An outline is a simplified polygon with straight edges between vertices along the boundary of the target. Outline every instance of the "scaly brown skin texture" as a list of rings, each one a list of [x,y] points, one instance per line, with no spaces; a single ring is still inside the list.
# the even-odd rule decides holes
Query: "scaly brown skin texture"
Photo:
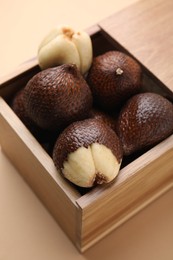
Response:
[[[109,114],[97,109],[93,109],[95,108],[91,109],[89,117],[92,118],[99,120],[104,123],[111,128],[116,132],[116,128],[117,120],[118,115],[109,115]]]
[[[123,154],[122,153],[122,147],[119,139],[115,132],[112,129],[102,122],[96,119],[86,119],[86,120],[75,122],[70,125],[61,133],[56,142],[53,153],[53,160],[57,168],[61,171],[63,167],[63,163],[68,159],[68,155],[76,150],[82,146],[86,148],[93,143],[97,143],[105,145],[106,147],[110,149],[117,159],[120,164]]]
[[[23,89],[22,89],[15,95],[12,101],[11,107],[15,113],[23,123],[28,129],[37,139],[47,152],[50,154],[52,153],[53,146],[57,138],[59,133],[53,133],[42,129],[35,124],[30,118],[26,112],[24,104],[23,95]]]
[[[34,134],[35,133],[40,130],[30,118],[26,112],[25,105],[24,107],[23,93],[23,89],[19,91],[18,91],[16,95],[14,97],[12,101],[11,107],[15,113],[20,119],[24,124],[30,131],[30,132]]]
[[[65,64],[54,68],[50,68],[40,72],[31,79],[27,84],[24,90],[24,97],[25,107],[28,114],[36,124],[45,129],[56,131],[65,127],[73,121],[85,119],[87,117],[92,106],[92,101],[93,101],[91,92],[86,82],[74,64]]]
[[[173,133],[173,104],[163,97],[157,94],[153,93],[142,93],[132,97],[128,100],[126,105],[121,110],[117,125],[117,132],[122,142],[123,146],[124,154],[129,155],[137,151],[155,144],[164,139]]]
[[[93,59],[93,62],[87,77],[87,81],[90,87],[93,94],[94,100],[99,106],[106,110],[113,111],[117,107],[121,106],[123,102],[133,95],[139,93],[140,89],[141,89],[142,73],[140,65],[133,59],[125,54],[121,52],[115,51],[109,51],[102,55],[100,55]]]

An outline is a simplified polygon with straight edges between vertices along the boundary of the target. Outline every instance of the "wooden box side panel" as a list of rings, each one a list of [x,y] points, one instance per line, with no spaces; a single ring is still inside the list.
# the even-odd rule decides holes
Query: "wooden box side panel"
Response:
[[[16,93],[19,89],[23,88],[26,84],[34,75],[40,71],[39,66],[38,68],[37,60],[35,59],[31,59],[33,60],[28,61],[22,65],[12,73],[11,73],[8,75],[1,78],[0,79],[0,96],[1,96],[6,99],[8,99]]]
[[[40,199],[57,221],[65,232],[74,243],[76,242],[76,222],[77,206],[75,201],[80,195],[68,185],[66,181],[59,177],[52,160],[26,128],[13,112],[3,99],[0,96],[0,143],[4,151],[23,177]]]
[[[95,190],[95,193],[87,194],[79,199],[77,202],[82,211],[82,229],[77,231],[80,232],[82,239],[81,247],[83,251],[85,250],[132,216],[155,199],[172,187],[173,187],[173,166],[172,162],[173,154],[173,136],[171,136],[156,147],[155,147],[123,169],[121,170],[116,182],[108,187],[104,191],[104,197],[101,189]]]

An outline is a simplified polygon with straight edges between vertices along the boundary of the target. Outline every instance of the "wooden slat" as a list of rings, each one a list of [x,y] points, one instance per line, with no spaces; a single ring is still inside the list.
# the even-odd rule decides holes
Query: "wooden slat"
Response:
[[[173,165],[172,161],[173,155],[173,135],[143,155],[121,170],[117,179],[114,184],[104,187],[105,188],[99,187],[93,191],[78,199],[77,202],[82,212],[82,226],[80,232],[82,240],[81,247],[84,251],[85,250],[101,238],[135,214],[162,194],[169,189],[173,187]]]
[[[36,57],[35,57],[31,59],[26,61],[16,68],[15,70],[8,74],[0,77],[0,88],[2,88],[2,85],[6,82],[8,82],[15,78],[19,75],[27,74],[25,73],[29,70],[32,70],[33,68],[38,66],[38,62]]]
[[[173,91],[173,61],[172,63],[173,55],[173,0],[167,0],[165,1],[161,0],[144,0],[136,3],[114,15],[100,22],[99,25],[103,31],[104,31],[112,37],[117,41],[129,52],[136,58],[151,72],[171,90]]]
[[[74,243],[76,243],[76,221],[77,207],[75,202],[80,196],[80,194],[60,176],[55,167],[51,158],[44,150],[23,124],[0,96],[0,143],[4,151],[8,157],[16,167],[20,173],[33,190],[48,209],[62,228]]]

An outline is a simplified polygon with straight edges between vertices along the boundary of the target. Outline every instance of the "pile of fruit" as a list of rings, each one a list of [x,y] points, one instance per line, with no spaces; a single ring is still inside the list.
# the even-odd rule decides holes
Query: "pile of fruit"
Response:
[[[142,71],[141,67],[133,58],[119,51],[110,51],[93,58],[91,39],[86,32],[76,32],[71,28],[62,26],[51,32],[43,41],[40,45],[38,52],[38,59],[41,71],[31,78],[24,88],[16,94],[13,100],[12,107],[14,111],[36,138],[50,151],[56,167],[63,176],[76,185],[82,187],[91,187],[97,184],[108,183],[114,180],[118,173],[124,156],[128,156],[138,151],[156,144],[173,133],[173,104],[162,96],[154,93],[142,93]]]

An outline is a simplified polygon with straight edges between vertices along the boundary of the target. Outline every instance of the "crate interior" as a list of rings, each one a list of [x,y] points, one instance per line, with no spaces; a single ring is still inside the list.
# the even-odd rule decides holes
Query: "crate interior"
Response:
[[[5,83],[0,86],[0,92],[9,105],[11,104],[11,101],[16,92],[23,88],[31,77],[40,71],[39,66],[37,65],[26,71]],[[114,40],[110,38],[110,36],[101,31],[99,31],[90,37],[92,38],[94,56],[99,55],[111,50],[119,50],[127,53],[119,43]],[[169,90],[164,86],[152,75],[151,75],[149,71],[141,65],[143,69],[143,84],[142,91],[146,91],[157,92],[171,100],[173,100],[173,94],[169,92]],[[148,147],[148,148],[144,150],[127,157],[124,157],[122,162],[121,169],[126,166],[144,153],[152,147]],[[77,189],[81,196],[96,188],[91,188],[89,189],[76,187],[72,184],[67,181],[68,184]],[[56,136],[52,139],[51,148],[49,151],[49,155],[51,156],[51,149],[53,148],[54,140],[56,140]],[[46,143],[42,144],[43,149],[47,149],[48,145],[51,145]],[[41,142],[44,138],[44,133],[43,136],[39,136],[38,141]],[[121,170],[120,173],[121,175]],[[104,190],[104,185],[103,188]]]

